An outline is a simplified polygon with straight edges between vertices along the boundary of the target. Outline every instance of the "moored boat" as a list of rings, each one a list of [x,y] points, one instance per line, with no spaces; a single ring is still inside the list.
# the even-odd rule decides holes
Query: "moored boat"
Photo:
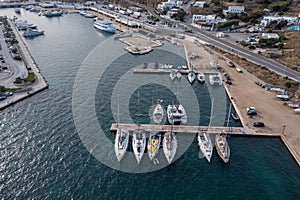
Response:
[[[104,20],[98,20],[94,22],[94,26],[96,29],[110,33],[115,33],[115,26],[112,22]]]
[[[215,84],[222,85],[222,79],[220,75],[221,74],[210,74],[209,76],[210,84],[213,85]]]
[[[161,135],[158,131],[157,133],[153,132],[150,135],[147,146],[148,154],[151,161],[153,160],[153,159],[158,153],[160,147],[161,139]]]
[[[190,70],[187,77],[189,82],[192,84],[195,80],[196,79],[196,75],[194,71],[192,70]]]
[[[176,77],[176,71],[175,70],[171,70],[170,75],[171,80],[174,80]]]
[[[236,114],[238,113],[232,112],[231,114],[232,118],[236,121],[239,121],[240,119],[238,115]]]
[[[115,141],[114,147],[116,156],[119,162],[121,161],[125,154],[128,146],[129,140],[129,134],[127,130],[120,127],[117,130]]]
[[[184,108],[181,104],[179,105],[168,105],[167,110],[168,120],[170,124],[176,123],[180,123],[185,124],[187,123],[187,116]]]
[[[206,132],[199,132],[198,135],[198,144],[203,155],[208,161],[209,163],[211,160],[213,148],[210,138],[209,134]]]
[[[228,143],[226,134],[222,133],[221,134],[217,134],[215,137],[215,144],[217,152],[221,159],[226,163],[228,163],[228,162],[230,158],[230,149]]]
[[[58,11],[48,11],[44,13],[44,16],[49,17],[60,17],[62,14],[62,12]]]
[[[44,31],[33,30],[31,29],[27,29],[23,34],[24,37],[34,37],[39,36],[44,34]]]
[[[169,164],[172,162],[175,156],[177,148],[177,140],[175,135],[172,130],[171,132],[167,132],[164,134],[163,143],[163,150],[166,158]]]
[[[140,129],[136,130],[135,130],[133,134],[132,145],[134,154],[136,159],[138,163],[139,164],[143,156],[146,146],[146,135],[144,130]]]
[[[162,104],[157,103],[154,109],[153,114],[153,119],[154,123],[159,124],[162,122],[164,114],[164,110],[162,106],[160,105]]]
[[[197,76],[197,80],[201,83],[204,83],[205,81],[205,75],[203,73],[199,73]]]
[[[178,70],[176,73],[177,78],[180,79],[181,79],[182,75]]]

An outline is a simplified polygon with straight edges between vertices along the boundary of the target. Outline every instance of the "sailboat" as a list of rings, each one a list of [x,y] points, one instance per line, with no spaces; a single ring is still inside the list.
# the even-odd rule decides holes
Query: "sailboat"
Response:
[[[218,154],[225,163],[229,163],[228,162],[230,158],[230,150],[229,145],[227,139],[227,135],[224,130],[224,132],[215,136],[215,144],[217,151]],[[231,110],[231,105],[230,103],[229,113],[228,111],[227,127],[228,127],[230,114]]]
[[[188,76],[187,75],[188,80],[191,84],[195,81],[196,77],[196,75],[193,69],[191,71],[190,69]]]
[[[170,73],[170,77],[172,81],[173,80],[175,79],[177,75],[176,76],[176,72],[173,68]]]
[[[209,163],[211,160],[213,149],[213,148],[210,137],[208,132],[203,131],[198,133],[198,144],[202,153],[206,159],[207,159]],[[212,120],[213,108],[214,100],[213,98],[211,108],[211,112],[210,121],[208,129],[208,131],[211,126],[211,122]]]
[[[121,127],[119,123],[120,123],[119,115],[120,117],[119,110],[119,102],[118,105],[118,126],[115,141],[114,147],[116,156],[119,162],[121,161],[125,154],[128,147],[129,139],[129,133],[126,129],[122,128]]]
[[[141,129],[137,129],[139,130],[134,130],[133,135],[132,145],[134,154],[136,159],[138,163],[139,164],[143,156],[146,146],[146,137],[145,130]]]
[[[153,113],[153,119],[154,123],[159,124],[162,122],[164,114],[164,110],[160,103],[158,102],[155,107]]]
[[[173,123],[171,126],[171,132],[167,132],[164,134],[163,143],[163,149],[166,159],[170,165],[175,156],[177,148],[177,140],[175,134],[173,132]]]
[[[150,133],[150,135],[147,146],[148,154],[151,161],[153,160],[153,159],[158,153],[160,147],[161,139],[161,134],[158,132],[153,131],[153,132]]]
[[[134,154],[138,163],[139,164],[143,156],[146,146],[146,135],[145,130],[141,129],[137,128],[139,129],[133,131],[133,135],[132,144]],[[138,94],[138,102],[139,100],[139,92]],[[139,128],[139,123],[138,126]]]

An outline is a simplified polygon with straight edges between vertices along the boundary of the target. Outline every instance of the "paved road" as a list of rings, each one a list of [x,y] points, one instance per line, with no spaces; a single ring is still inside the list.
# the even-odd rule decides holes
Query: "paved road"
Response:
[[[199,29],[191,25],[186,23],[182,22],[178,23],[179,28],[185,29],[187,27],[193,31],[194,32],[193,36],[198,38],[223,50],[231,52],[241,57],[243,57],[250,61],[266,67],[271,70],[284,76],[286,76],[298,82],[300,82],[300,72],[295,71],[271,59],[270,59],[248,50],[240,47],[236,45],[220,39],[218,38],[214,35],[208,32]],[[144,6],[152,15],[162,20],[166,20],[160,17],[160,16],[156,14],[152,8],[148,6]]]

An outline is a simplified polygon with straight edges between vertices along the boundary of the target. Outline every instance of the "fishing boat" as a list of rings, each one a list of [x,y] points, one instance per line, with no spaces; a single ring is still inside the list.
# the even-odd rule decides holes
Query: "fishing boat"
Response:
[[[175,70],[171,70],[170,75],[171,80],[174,80],[175,79],[177,75],[176,76],[176,71]]]
[[[167,110],[168,120],[170,124],[175,123],[179,123],[186,124],[187,122],[187,117],[186,112],[183,106],[184,105],[178,104],[180,105],[168,105]]]
[[[210,84],[212,85],[217,84],[221,86],[222,84],[222,79],[220,75],[218,74],[210,74],[209,76]]]
[[[138,163],[139,164],[143,156],[146,146],[146,135],[144,130],[140,129],[136,130],[133,133],[132,145],[134,154],[136,159]]]
[[[129,133],[126,129],[119,127],[117,130],[115,141],[115,146],[114,144],[115,152],[116,156],[119,162],[121,161],[125,154],[128,146],[129,140]]]
[[[110,33],[115,33],[115,26],[111,21],[103,20],[98,20],[94,22],[94,26],[96,29]]]
[[[163,150],[166,158],[169,164],[172,162],[175,156],[177,148],[177,140],[175,134],[174,135],[173,131],[171,127],[171,132],[167,132],[164,134],[163,143]]]
[[[153,132],[150,135],[147,146],[148,154],[151,161],[153,160],[153,159],[158,153],[160,147],[161,139],[161,135],[158,131],[157,133]]]
[[[205,81],[205,75],[203,73],[199,73],[197,76],[197,80],[201,83],[204,83]]]
[[[153,114],[153,119],[154,123],[159,124],[162,122],[164,114],[164,110],[162,106],[160,105],[162,104],[157,103],[154,109]]]
[[[198,135],[198,144],[202,153],[204,156],[208,161],[209,163],[211,160],[213,148],[210,138],[209,134],[208,133],[203,131],[204,132],[199,132]]]
[[[188,80],[191,84],[195,81],[196,77],[196,75],[194,71],[192,70],[190,70],[188,76],[187,75]]]

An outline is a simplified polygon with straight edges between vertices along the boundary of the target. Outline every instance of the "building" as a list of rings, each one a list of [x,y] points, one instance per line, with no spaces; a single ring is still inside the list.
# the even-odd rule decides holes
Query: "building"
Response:
[[[265,39],[279,39],[279,35],[275,33],[262,33],[262,38]]]
[[[225,16],[229,13],[235,13],[240,14],[245,12],[244,10],[244,6],[228,6],[228,10],[223,10],[223,13]]]
[[[277,21],[275,22],[280,23],[282,21],[287,21],[287,25],[297,24],[299,22],[297,18],[297,17],[281,16],[277,17],[273,16],[265,16],[261,21],[260,25],[263,27],[265,27],[271,23],[273,21]]]
[[[195,26],[196,26],[202,29],[209,30],[213,30],[216,24],[220,23],[220,18],[216,18],[216,15],[193,15],[192,20],[192,25]],[[222,21],[224,21],[224,19],[221,20]]]
[[[96,1],[88,1],[83,4],[86,6],[92,6],[96,5]]]
[[[157,6],[158,10],[170,9],[173,8],[177,6],[177,0],[169,0],[166,2],[160,2],[162,3],[158,4],[158,8]]]
[[[204,1],[197,1],[192,5],[195,7],[204,8],[206,6],[206,2]]]

